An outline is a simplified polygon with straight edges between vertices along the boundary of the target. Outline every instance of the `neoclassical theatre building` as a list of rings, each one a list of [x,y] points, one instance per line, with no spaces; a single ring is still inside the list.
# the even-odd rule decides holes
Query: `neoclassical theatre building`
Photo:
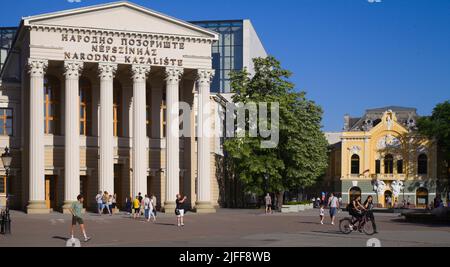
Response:
[[[51,211],[67,211],[67,207],[80,193],[85,195],[87,209],[95,207],[95,196],[99,190],[117,194],[118,207],[123,207],[126,197],[135,196],[139,193],[157,195],[159,208],[172,212],[176,194],[180,193],[188,197],[191,205],[197,212],[214,212],[221,202],[218,160],[221,156],[221,137],[195,136],[196,130],[207,128],[219,133],[223,123],[219,114],[220,104],[230,92],[229,71],[246,68],[252,71],[251,58],[267,55],[249,20],[235,21],[186,22],[128,2],[113,3],[23,18],[14,33],[6,57],[2,50],[0,100],[0,148],[11,148],[13,160],[9,177],[5,177],[5,169],[1,166],[0,199],[4,204],[6,195],[10,195],[10,206],[32,213],[47,213]],[[189,122],[183,121],[181,129],[189,129],[190,135],[180,137],[178,102],[185,102],[190,105]]]

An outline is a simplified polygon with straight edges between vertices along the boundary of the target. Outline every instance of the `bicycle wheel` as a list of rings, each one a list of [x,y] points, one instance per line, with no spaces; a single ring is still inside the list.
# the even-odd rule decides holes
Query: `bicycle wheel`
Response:
[[[341,220],[340,223],[339,228],[340,226],[340,231],[345,234],[350,234],[352,232],[351,223],[351,219],[349,218],[345,218]]]
[[[370,236],[375,234],[375,229],[374,229],[372,221],[369,219],[367,219],[364,224],[363,229],[363,230],[365,234]]]

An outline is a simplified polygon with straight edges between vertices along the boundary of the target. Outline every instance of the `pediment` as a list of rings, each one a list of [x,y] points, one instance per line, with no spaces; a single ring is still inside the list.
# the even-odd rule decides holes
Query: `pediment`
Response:
[[[192,24],[171,17],[129,2],[117,2],[112,4],[100,5],[35,16],[24,18],[24,25],[30,25],[63,26],[67,27],[99,29],[119,31],[134,32],[151,33],[173,35],[199,37],[217,39],[217,34],[213,32]]]

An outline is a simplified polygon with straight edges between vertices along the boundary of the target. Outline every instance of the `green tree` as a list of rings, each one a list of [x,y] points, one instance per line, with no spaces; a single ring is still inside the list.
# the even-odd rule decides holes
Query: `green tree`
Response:
[[[314,185],[319,177],[323,174],[327,166],[327,141],[321,130],[322,109],[312,101],[307,99],[305,92],[295,92],[293,83],[288,80],[291,75],[289,71],[282,69],[279,61],[272,57],[254,59],[255,73],[253,77],[245,70],[231,74],[231,82],[234,94],[233,103],[279,103],[279,143],[277,147],[268,149],[261,148],[261,142],[265,140],[261,137],[255,138],[249,138],[247,133],[244,138],[234,138],[226,140],[224,146],[231,159],[235,174],[245,185],[247,192],[263,195],[267,185],[267,190],[278,194],[279,204],[283,203],[284,192]],[[265,180],[265,174],[269,177],[268,181]],[[257,118],[259,122],[263,118]],[[245,129],[248,134],[249,129]]]
[[[437,142],[438,152],[440,156],[440,163],[444,165],[439,169],[444,170],[443,173],[446,177],[447,181],[442,185],[445,186],[444,190],[448,191],[450,182],[450,101],[445,101],[444,103],[440,103],[435,107],[431,116],[427,117],[423,117],[418,120],[418,129],[420,133]]]

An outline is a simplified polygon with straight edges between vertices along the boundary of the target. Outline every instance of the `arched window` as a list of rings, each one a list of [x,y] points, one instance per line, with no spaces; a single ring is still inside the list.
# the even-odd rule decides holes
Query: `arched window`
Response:
[[[114,132],[114,136],[118,137],[122,135],[121,119],[122,107],[122,87],[120,83],[116,81],[114,81],[113,98],[114,99],[113,104],[113,119],[114,127],[113,125]]]
[[[92,103],[92,99],[91,95],[92,91],[92,87],[90,81],[85,78],[81,78],[79,84],[80,111],[80,135],[85,136],[91,136],[91,123]]]
[[[385,174],[393,174],[394,166],[394,157],[391,155],[389,154],[385,156],[384,163]]]
[[[356,154],[352,156],[351,161],[351,174],[355,175],[359,175],[360,173],[360,157]]]
[[[50,75],[46,75],[44,79],[44,130],[45,134],[50,134],[55,135],[59,134],[60,97],[61,85],[59,80],[55,77]]]
[[[419,175],[423,175],[428,173],[428,159],[427,155],[423,154],[421,154],[418,158],[418,173]]]

